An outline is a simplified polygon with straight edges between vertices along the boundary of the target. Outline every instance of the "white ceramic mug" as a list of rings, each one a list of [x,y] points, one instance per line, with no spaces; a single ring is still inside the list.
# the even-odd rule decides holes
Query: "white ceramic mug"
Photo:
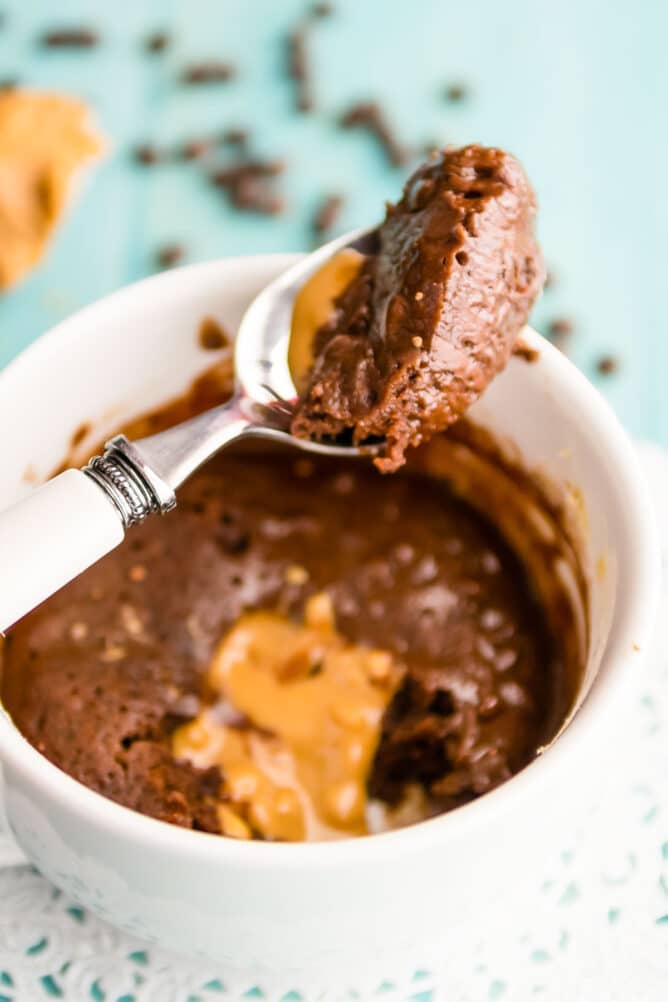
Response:
[[[574,720],[543,755],[499,789],[456,811],[409,828],[379,836],[318,844],[245,843],[182,829],[136,814],[94,793],[57,769],[25,741],[0,707],[0,747],[5,779],[5,811],[19,845],[49,879],[108,921],[152,941],[219,962],[228,986],[260,986],[269,994],[298,990],[305,999],[335,985],[358,988],[442,961],[472,921],[480,938],[493,935],[512,903],[512,922],[529,923],[542,864],[562,847],[568,827],[590,803],[600,782],[614,708],[648,639],[658,581],[657,552],[651,511],[632,447],[612,412],[585,378],[554,348],[527,332],[540,357],[531,366],[515,358],[474,409],[475,420],[516,443],[528,468],[539,467],[558,483],[576,484],[588,515],[588,564],[592,569],[603,556],[607,572],[591,579],[591,638],[587,670],[591,686]],[[185,390],[194,376],[212,363],[212,355],[198,348],[196,330],[202,315],[214,315],[233,331],[252,296],[295,259],[286,255],[217,261],[174,271],[143,281],[83,310],[39,340],[0,375],[0,426],[4,431],[0,508],[30,489],[30,481],[48,476],[66,453],[71,433],[83,422],[93,423],[96,441],[131,415],[144,412]]]

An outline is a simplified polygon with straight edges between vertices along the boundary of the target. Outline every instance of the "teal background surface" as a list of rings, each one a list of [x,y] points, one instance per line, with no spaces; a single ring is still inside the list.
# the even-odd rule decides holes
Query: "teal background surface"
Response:
[[[308,249],[312,244],[310,219],[322,194],[342,191],[347,199],[339,230],[379,219],[384,199],[396,197],[406,170],[389,167],[366,134],[339,130],[336,117],[355,99],[380,98],[403,139],[418,148],[428,141],[500,144],[521,156],[535,185],[541,206],[540,233],[548,263],[558,279],[536,308],[533,323],[544,331],[554,317],[567,316],[577,325],[568,352],[600,386],[632,433],[668,443],[668,367],[663,292],[666,257],[661,239],[668,228],[666,107],[668,96],[668,6],[655,0],[513,0],[466,3],[437,0],[335,0],[333,16],[314,25],[310,43],[318,110],[307,116],[294,111],[293,89],[284,72],[284,37],[307,8],[303,0],[61,0],[0,0],[0,78],[17,77],[22,83],[72,92],[88,100],[112,147],[106,161],[93,172],[58,233],[47,258],[26,282],[0,299],[0,366],[51,325],[82,305],[155,270],[155,250],[171,240],[184,244],[187,262],[231,254]],[[279,184],[290,209],[278,218],[256,217],[233,210],[196,165],[175,163],[145,169],[132,162],[132,148],[145,140],[165,146],[235,125],[249,126],[257,153],[286,158],[289,167]],[[229,84],[185,87],[178,79],[185,64],[210,57],[234,60],[240,75]],[[100,32],[101,43],[91,50],[46,50],[37,43],[43,30],[85,24]],[[173,43],[162,55],[146,55],[142,44],[147,34],[164,27]],[[596,371],[597,358],[610,352],[620,358],[619,372],[603,378]],[[447,85],[463,82],[471,95],[457,104],[444,99]]]

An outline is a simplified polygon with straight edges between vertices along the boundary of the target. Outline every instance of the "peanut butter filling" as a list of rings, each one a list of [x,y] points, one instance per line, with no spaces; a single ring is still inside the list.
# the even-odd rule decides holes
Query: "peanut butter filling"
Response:
[[[334,312],[336,299],[358,273],[365,259],[364,255],[347,247],[328,260],[310,277],[297,294],[293,307],[288,355],[288,364],[295,386],[300,393],[305,390],[314,358],[314,341],[317,332],[331,317]]]
[[[63,95],[11,89],[0,93],[0,289],[7,288],[19,281],[41,257],[54,228],[64,209],[75,174],[85,163],[101,152],[101,141],[88,124],[88,109],[82,102]]]
[[[274,612],[245,613],[221,642],[208,674],[208,683],[222,700],[179,729],[173,735],[173,754],[202,767],[220,764],[224,777],[219,815],[224,834],[245,839],[256,833],[269,840],[324,840],[368,833],[366,784],[378,742],[383,715],[401,679],[403,671],[388,652],[350,644],[336,629],[331,599],[321,592],[306,601],[303,624],[296,624]],[[232,706],[240,719],[227,724]]]

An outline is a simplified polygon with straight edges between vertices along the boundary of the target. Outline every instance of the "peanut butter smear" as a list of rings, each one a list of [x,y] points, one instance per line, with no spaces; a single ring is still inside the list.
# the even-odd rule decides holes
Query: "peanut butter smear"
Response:
[[[39,260],[64,209],[77,171],[102,150],[101,140],[88,123],[88,108],[81,102],[68,96],[24,90],[10,89],[0,93],[0,289],[6,289],[18,282]]]
[[[347,247],[336,254],[322,265],[306,282],[297,295],[293,306],[290,341],[288,351],[288,364],[295,386],[300,393],[305,391],[314,360],[316,333],[334,316],[337,298],[358,274],[365,260],[364,254]]]
[[[323,592],[306,600],[303,624],[295,624],[277,612],[245,612],[220,644],[208,674],[208,684],[222,699],[173,733],[173,755],[178,759],[186,759],[201,767],[220,765],[224,776],[219,815],[224,834],[246,839],[255,835],[274,840],[326,840],[368,833],[366,783],[379,739],[382,719],[403,675],[403,670],[386,651],[353,645],[336,631],[331,598]]]

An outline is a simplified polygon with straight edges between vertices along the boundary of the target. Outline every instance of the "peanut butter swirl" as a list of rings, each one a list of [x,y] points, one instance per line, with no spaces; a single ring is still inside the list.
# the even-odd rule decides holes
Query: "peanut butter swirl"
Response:
[[[378,744],[383,717],[404,672],[388,652],[350,643],[336,630],[331,599],[325,592],[310,596],[305,605],[303,624],[298,624],[277,613],[264,611],[245,613],[222,640],[208,674],[208,684],[221,698],[221,704],[207,709],[174,733],[173,754],[200,767],[220,765],[224,777],[219,815],[222,831],[232,837],[289,840],[322,840],[366,833],[367,779]],[[231,708],[240,715],[235,721]]]

